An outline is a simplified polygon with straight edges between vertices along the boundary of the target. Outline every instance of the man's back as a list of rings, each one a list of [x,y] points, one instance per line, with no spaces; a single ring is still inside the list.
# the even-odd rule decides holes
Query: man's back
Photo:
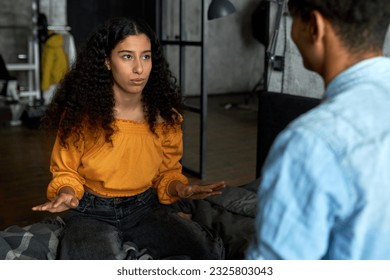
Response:
[[[259,216],[257,221],[260,226],[258,237],[260,244],[259,248],[250,250],[249,258],[315,259],[390,259],[390,171],[390,101],[390,59],[382,58],[374,58],[357,64],[335,78],[329,85],[326,91],[326,100],[320,105],[294,122],[278,137],[266,163],[259,194]]]
[[[329,101],[324,104],[321,110],[313,114],[313,119],[335,156],[338,166],[341,170],[343,182],[340,182],[340,186],[334,184],[334,193],[339,200],[341,212],[336,215],[329,243],[329,249],[325,257],[332,259],[390,259],[390,124],[390,59],[374,58],[360,63],[349,69],[332,81],[326,91]],[[346,187],[345,198],[337,195],[344,192],[337,188]],[[329,122],[321,123],[321,116],[326,116],[330,118]]]
[[[259,209],[257,219],[257,235],[248,253],[248,258],[323,259],[390,259],[390,148],[390,59],[383,57],[382,48],[390,21],[390,2],[386,0],[288,0],[288,8],[292,17],[291,36],[302,57],[304,66],[322,77],[326,91],[326,101],[297,120],[278,136],[270,152],[263,170],[259,192]]]

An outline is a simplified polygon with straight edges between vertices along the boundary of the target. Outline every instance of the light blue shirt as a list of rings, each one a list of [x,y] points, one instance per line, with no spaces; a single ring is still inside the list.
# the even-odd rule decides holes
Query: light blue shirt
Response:
[[[276,139],[264,166],[258,197],[258,214],[256,218],[257,232],[253,243],[248,250],[247,259],[390,259],[390,58],[376,57],[358,63],[337,76],[327,87],[324,101],[318,106],[291,123]]]

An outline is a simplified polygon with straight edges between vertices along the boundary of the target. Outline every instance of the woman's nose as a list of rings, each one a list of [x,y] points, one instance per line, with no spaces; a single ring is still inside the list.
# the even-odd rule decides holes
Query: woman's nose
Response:
[[[143,66],[141,60],[137,59],[134,62],[133,69],[133,73],[140,74],[142,74],[143,70]]]

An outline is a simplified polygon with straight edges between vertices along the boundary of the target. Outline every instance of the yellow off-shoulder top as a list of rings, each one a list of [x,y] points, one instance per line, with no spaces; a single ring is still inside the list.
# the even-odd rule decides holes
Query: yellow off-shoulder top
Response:
[[[137,195],[152,187],[156,188],[160,203],[169,204],[177,201],[178,197],[172,197],[168,192],[168,185],[175,179],[187,185],[188,180],[182,173],[182,166],[179,161],[182,156],[183,148],[181,124],[177,124],[174,129],[170,128],[169,132],[163,133],[163,124],[157,124],[155,135],[151,132],[146,122],[136,122],[125,120],[116,120],[114,125],[117,129],[112,138],[112,144],[105,142],[103,135],[97,139],[87,135],[75,145],[70,141],[67,148],[60,145],[59,138],[57,137],[52,151],[50,167],[53,177],[47,188],[47,197],[52,200],[63,186],[69,186],[75,191],[77,198],[81,199],[84,193],[84,185],[97,194],[110,197],[121,197]]]

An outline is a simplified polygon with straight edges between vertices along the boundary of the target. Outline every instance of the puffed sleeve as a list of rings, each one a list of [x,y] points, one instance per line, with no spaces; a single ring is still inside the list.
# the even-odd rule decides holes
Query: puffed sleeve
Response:
[[[78,199],[81,199],[84,193],[84,186],[85,180],[79,175],[78,171],[81,161],[81,157],[83,153],[84,147],[83,141],[78,141],[76,145],[70,139],[69,144],[66,148],[61,145],[57,135],[53,148],[51,156],[50,169],[53,177],[51,181],[48,186],[47,193],[48,199],[52,200],[56,196],[61,188],[66,186],[71,187],[74,191]]]
[[[180,164],[180,160],[182,157],[183,150],[182,131],[181,127],[182,126],[178,125],[163,137],[164,139],[162,144],[163,154],[163,158],[161,166],[160,165],[159,176],[153,181],[154,185],[157,190],[159,201],[164,204],[171,204],[178,200],[178,197],[171,196],[168,192],[168,188],[169,184],[173,181],[179,181],[184,184],[188,184],[188,179],[182,173],[182,165]]]

